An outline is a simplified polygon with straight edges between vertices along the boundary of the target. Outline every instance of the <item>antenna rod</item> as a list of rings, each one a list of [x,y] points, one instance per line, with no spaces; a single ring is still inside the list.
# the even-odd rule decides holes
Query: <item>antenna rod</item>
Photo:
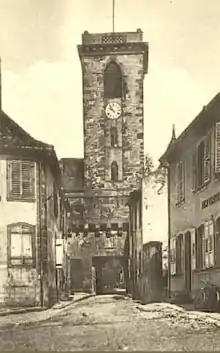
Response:
[[[115,26],[115,0],[113,0],[113,14],[112,18],[113,22],[113,32],[114,34]]]

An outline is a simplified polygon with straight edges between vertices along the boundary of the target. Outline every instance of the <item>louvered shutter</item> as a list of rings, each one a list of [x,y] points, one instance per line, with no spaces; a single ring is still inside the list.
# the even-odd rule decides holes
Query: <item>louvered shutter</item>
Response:
[[[176,174],[177,178],[176,183],[176,201],[177,203],[181,201],[180,196],[181,191],[180,189],[181,187],[180,182],[180,178],[181,170],[180,172],[181,167],[180,164],[178,164],[176,170]]]
[[[173,275],[176,273],[176,239],[174,238],[175,239],[171,239],[170,244],[170,260],[169,258],[170,264],[170,274]]]
[[[192,158],[192,184],[193,182],[192,189],[193,191],[196,190],[197,186],[197,150],[193,153]]]
[[[192,270],[195,270],[196,268],[196,229],[192,229],[191,232],[191,266]]]
[[[209,267],[213,267],[214,265],[214,223],[215,222],[211,221],[209,223],[209,250],[208,248],[209,252]]]
[[[211,136],[209,133],[209,136],[205,139],[204,144],[204,183],[208,182],[210,180],[211,170]]]
[[[21,163],[22,179],[22,195],[23,197],[27,197],[34,196],[34,162],[24,161]]]
[[[220,173],[220,122],[217,122],[215,128],[215,173]]]
[[[20,161],[10,161],[8,162],[9,174],[9,178],[10,192],[11,196],[16,197],[20,197],[21,193],[21,168]]]
[[[184,200],[185,192],[184,188],[185,188],[184,182],[185,180],[185,171],[184,164],[182,161],[180,164],[180,201],[183,201]]]
[[[205,268],[209,267],[209,254],[208,249],[209,233],[209,224],[207,221],[204,227],[202,250],[203,248],[203,268]]]

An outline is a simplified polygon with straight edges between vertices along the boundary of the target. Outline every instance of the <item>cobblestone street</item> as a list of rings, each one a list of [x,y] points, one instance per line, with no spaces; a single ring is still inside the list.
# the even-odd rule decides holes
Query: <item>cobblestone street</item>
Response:
[[[49,319],[41,313],[33,313],[14,315],[0,318],[0,350],[23,350],[33,350],[37,351],[54,350],[67,351],[80,350],[153,350],[217,350],[220,344],[220,315],[188,312],[176,306],[163,303],[159,304],[140,305],[127,298],[107,295],[92,297],[71,305],[54,315]]]

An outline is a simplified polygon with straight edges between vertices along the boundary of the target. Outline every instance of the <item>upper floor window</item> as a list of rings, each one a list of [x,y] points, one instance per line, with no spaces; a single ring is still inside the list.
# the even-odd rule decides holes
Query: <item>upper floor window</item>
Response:
[[[111,62],[107,67],[105,70],[104,75],[104,97],[107,98],[121,98],[122,96],[122,76],[120,68],[115,62]]]
[[[115,182],[118,181],[118,166],[116,162],[112,162],[111,167],[111,181]]]
[[[8,256],[9,264],[12,265],[28,265],[35,266],[35,227],[31,225],[24,223],[19,223],[15,224],[8,225],[8,242],[9,246],[8,248],[9,252]]]
[[[116,147],[118,143],[117,128],[115,127],[111,127],[111,145],[112,147]]]
[[[211,174],[211,137],[209,134],[204,140],[200,142],[193,154],[192,159],[193,159],[192,163],[193,179],[193,190],[195,190],[201,187],[210,180]]]
[[[7,161],[8,185],[8,198],[18,200],[22,199],[27,200],[32,200],[35,196],[35,163],[30,161],[10,160]]]
[[[182,161],[178,163],[177,168],[177,203],[184,201],[185,195],[185,175],[184,164]]]
[[[53,183],[53,199],[54,211],[54,215],[56,219],[58,216],[58,201],[57,188],[55,183]]]

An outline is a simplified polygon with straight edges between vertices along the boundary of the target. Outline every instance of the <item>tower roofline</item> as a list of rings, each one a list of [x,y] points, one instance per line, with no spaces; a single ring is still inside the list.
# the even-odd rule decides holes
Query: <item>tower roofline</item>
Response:
[[[77,46],[79,55],[81,62],[83,57],[89,56],[93,57],[97,56],[99,57],[105,55],[120,55],[143,54],[143,66],[144,74],[148,73],[148,43],[143,41],[143,32],[139,29],[135,32],[130,32],[98,33],[92,34],[86,31],[82,34],[82,44]]]
[[[137,29],[136,31],[118,32],[113,32],[93,33],[89,33],[88,31],[84,31],[82,35],[82,45],[95,44],[124,43],[143,42],[143,33],[141,29]]]

